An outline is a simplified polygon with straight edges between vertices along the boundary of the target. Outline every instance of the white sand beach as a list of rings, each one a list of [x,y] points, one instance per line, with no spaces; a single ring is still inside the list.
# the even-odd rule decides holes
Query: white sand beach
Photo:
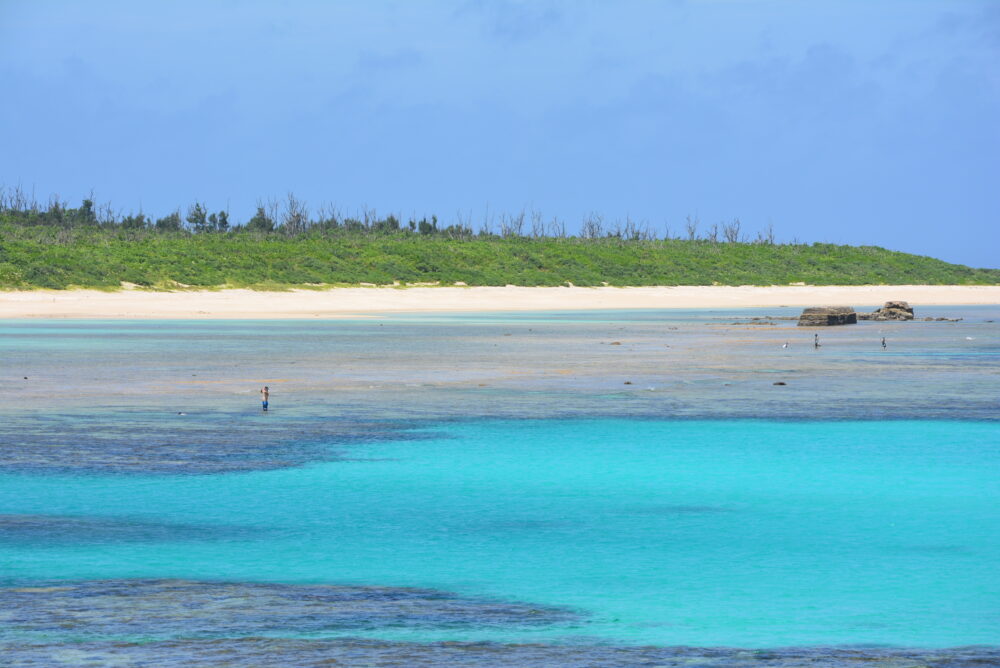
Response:
[[[390,312],[446,312],[669,308],[725,308],[836,305],[863,307],[877,305],[889,300],[905,300],[914,305],[955,305],[1000,304],[1000,286],[794,286],[754,286],[604,287],[360,287],[264,292],[242,289],[207,291],[155,292],[129,289],[113,292],[90,290],[45,290],[0,292],[0,318],[154,318],[166,319],[355,317]]]

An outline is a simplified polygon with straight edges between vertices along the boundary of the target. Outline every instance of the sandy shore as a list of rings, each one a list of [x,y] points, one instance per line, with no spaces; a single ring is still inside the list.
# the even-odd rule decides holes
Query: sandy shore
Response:
[[[154,292],[135,290],[108,292],[89,290],[0,292],[0,318],[292,318],[341,317],[396,312],[512,311],[658,308],[723,308],[834,305],[862,306],[879,305],[886,300],[905,300],[914,305],[951,305],[1000,304],[1000,286],[777,286],[769,287],[686,286],[680,287],[587,288],[567,287],[489,287],[337,288],[326,290],[296,290],[285,292],[262,292],[240,289],[213,291]]]

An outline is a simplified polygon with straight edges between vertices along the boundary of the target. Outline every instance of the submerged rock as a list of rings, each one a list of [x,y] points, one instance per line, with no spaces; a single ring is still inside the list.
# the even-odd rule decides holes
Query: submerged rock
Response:
[[[804,309],[798,320],[798,326],[830,326],[852,324],[857,323],[857,315],[852,307],[840,306],[826,306],[824,307],[811,307]]]

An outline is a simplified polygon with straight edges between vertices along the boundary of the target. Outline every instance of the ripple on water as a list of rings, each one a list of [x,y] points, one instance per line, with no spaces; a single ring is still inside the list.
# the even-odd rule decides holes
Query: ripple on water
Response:
[[[646,506],[639,506],[632,509],[635,513],[642,514],[672,516],[716,514],[735,512],[734,509],[720,506],[698,505],[648,505]]]

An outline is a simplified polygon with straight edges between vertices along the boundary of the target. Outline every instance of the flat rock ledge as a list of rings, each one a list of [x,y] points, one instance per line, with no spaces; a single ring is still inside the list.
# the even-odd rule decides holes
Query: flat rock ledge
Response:
[[[831,326],[851,324],[856,324],[858,320],[858,316],[852,307],[840,306],[826,306],[822,307],[811,307],[804,309],[798,320],[797,326]]]

